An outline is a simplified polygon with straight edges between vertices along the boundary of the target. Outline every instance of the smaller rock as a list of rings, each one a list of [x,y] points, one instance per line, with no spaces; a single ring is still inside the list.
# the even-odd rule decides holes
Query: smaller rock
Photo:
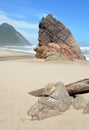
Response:
[[[47,106],[46,106],[42,104],[37,102],[37,103],[34,104],[27,112],[28,115],[31,116],[31,120],[39,120],[44,119],[46,115],[45,114],[41,114],[41,111],[45,110],[46,108],[47,110]]]
[[[30,108],[27,113],[29,113],[27,114],[33,118],[30,120],[40,120],[50,117],[55,116],[61,114],[63,113],[61,112],[64,112],[70,107],[71,103],[71,98],[70,98],[68,93],[63,83],[59,82],[55,83],[56,84],[51,83],[47,85],[46,86],[43,92],[43,96],[39,98],[37,103]],[[33,92],[30,94],[34,94]]]
[[[83,114],[89,114],[89,102],[83,110]]]
[[[84,107],[83,101],[83,97],[78,96],[73,100],[72,104],[75,109],[83,109]]]
[[[73,100],[72,104],[75,109],[84,109],[89,102],[89,94],[79,94],[81,95],[77,95],[77,97]]]

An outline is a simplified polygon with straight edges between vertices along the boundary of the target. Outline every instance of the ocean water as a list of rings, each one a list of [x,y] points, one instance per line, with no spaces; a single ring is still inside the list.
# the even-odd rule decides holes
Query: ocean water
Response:
[[[28,52],[35,53],[34,49],[32,49],[36,46],[2,46],[4,47],[0,47],[0,49],[5,50],[9,50],[21,52]]]
[[[80,47],[82,54],[87,58],[85,59],[89,60],[89,46],[83,46],[81,47]]]
[[[33,46],[6,46],[0,47],[0,49],[6,50],[10,50],[22,52],[28,52],[35,53],[34,49],[33,48],[37,45]],[[81,51],[84,56],[85,56],[88,61],[89,59],[89,46],[80,46]]]

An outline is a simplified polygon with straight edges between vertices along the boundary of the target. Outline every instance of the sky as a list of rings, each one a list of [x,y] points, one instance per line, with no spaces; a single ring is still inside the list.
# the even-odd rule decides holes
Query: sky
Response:
[[[60,21],[68,28],[69,28],[79,45],[89,45],[89,0],[0,0],[0,24],[5,23],[7,23],[15,27],[15,29],[21,33],[31,44],[36,45],[38,44],[38,33],[39,27],[38,29],[39,21],[40,23],[42,17],[46,17],[48,14],[52,14],[56,19]]]

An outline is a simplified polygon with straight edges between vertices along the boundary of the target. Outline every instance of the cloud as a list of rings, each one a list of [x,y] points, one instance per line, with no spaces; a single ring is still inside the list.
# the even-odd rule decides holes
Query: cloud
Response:
[[[23,28],[34,29],[38,29],[38,24],[33,24],[28,22],[24,20],[19,20],[13,19],[7,16],[5,12],[1,11],[0,12],[0,24],[5,23],[7,23],[15,27],[16,28]],[[19,15],[19,17],[20,17],[20,16]]]
[[[0,15],[3,14],[1,15],[6,15],[6,12],[5,12],[1,10],[0,11]]]
[[[16,18],[23,19],[27,18],[23,15],[17,14],[12,15]]]

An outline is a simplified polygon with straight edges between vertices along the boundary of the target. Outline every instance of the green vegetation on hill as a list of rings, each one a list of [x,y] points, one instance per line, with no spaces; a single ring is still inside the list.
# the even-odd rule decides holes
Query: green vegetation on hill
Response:
[[[16,31],[14,27],[6,23],[2,23],[4,24],[0,25],[0,46],[18,46],[31,45],[29,42],[30,41],[25,40],[27,39],[23,37],[21,33],[20,35],[20,33]]]

